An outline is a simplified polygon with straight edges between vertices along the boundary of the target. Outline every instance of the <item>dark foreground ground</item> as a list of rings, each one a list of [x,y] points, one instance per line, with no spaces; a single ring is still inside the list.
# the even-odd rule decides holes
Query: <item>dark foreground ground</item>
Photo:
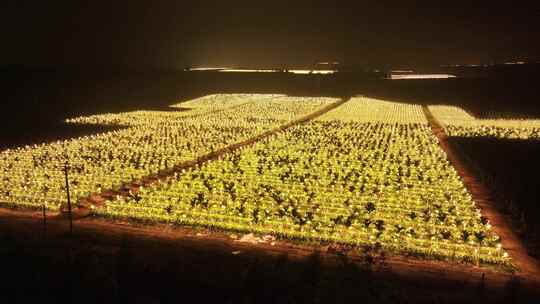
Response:
[[[450,138],[450,143],[468,164],[473,171],[489,189],[498,209],[510,219],[513,227],[527,246],[530,255],[540,261],[540,162],[537,158],[540,154],[540,141],[530,141],[481,138]]]
[[[0,298],[3,303],[183,303],[187,302],[210,303],[473,303],[535,303],[540,295],[538,288],[508,274],[503,279],[495,272],[478,270],[472,265],[456,265],[456,275],[451,267],[445,270],[438,265],[402,266],[393,262],[387,263],[384,255],[367,249],[360,251],[360,258],[321,250],[300,253],[293,246],[289,249],[279,241],[276,248],[266,245],[239,244],[218,233],[221,237],[213,237],[203,230],[171,230],[165,227],[145,228],[99,222],[90,219],[76,221],[74,233],[70,237],[66,219],[51,219],[44,232],[38,216],[4,211],[0,214],[0,258],[3,262]]]

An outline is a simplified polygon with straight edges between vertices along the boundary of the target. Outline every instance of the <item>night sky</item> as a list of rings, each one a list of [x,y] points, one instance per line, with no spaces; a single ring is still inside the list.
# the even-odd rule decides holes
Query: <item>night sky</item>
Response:
[[[346,64],[419,66],[461,63],[483,63],[507,61],[514,59],[540,61],[540,4],[520,4],[516,1],[499,4],[481,1],[428,1],[359,1],[351,2],[329,1],[151,1],[143,0],[98,2],[94,1],[48,1],[4,0],[0,6],[0,23],[2,42],[0,50],[0,64],[18,64],[51,66],[68,64],[85,65],[124,65],[148,67],[222,66],[267,67],[308,65],[318,61],[339,61]]]

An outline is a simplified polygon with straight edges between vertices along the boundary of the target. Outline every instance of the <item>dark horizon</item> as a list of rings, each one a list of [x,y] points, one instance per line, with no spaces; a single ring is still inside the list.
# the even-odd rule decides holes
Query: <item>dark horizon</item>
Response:
[[[84,3],[35,3],[31,1],[7,1],[2,4],[0,23],[2,27],[3,46],[0,50],[0,64],[21,64],[29,66],[82,65],[181,68],[188,66],[267,67],[294,66],[308,66],[320,61],[337,61],[346,65],[381,66],[436,66],[448,64],[478,64],[519,60],[537,62],[540,58],[540,8],[540,4],[514,5],[490,3],[483,4],[454,1],[450,5],[416,0],[405,3],[391,3],[387,1],[366,1],[356,4],[315,1],[256,3],[248,1],[206,1],[193,1],[148,3],[144,1],[117,2],[104,4],[94,2]]]

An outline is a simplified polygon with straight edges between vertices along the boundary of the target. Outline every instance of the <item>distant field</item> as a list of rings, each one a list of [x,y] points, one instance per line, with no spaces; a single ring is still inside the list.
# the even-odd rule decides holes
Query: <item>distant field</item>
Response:
[[[516,139],[529,139],[540,140],[540,119],[477,119],[459,107],[453,106],[429,106],[430,110],[438,121],[443,124],[446,132],[449,136],[462,137],[484,137],[493,138]]]

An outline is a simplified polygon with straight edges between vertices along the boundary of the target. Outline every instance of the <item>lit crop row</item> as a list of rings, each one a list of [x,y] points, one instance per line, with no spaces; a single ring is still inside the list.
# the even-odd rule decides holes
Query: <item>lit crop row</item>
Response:
[[[280,97],[284,97],[282,95],[262,94],[217,94],[206,96],[177,104],[171,105],[171,111],[157,111],[141,110],[129,112],[117,113],[110,113],[86,116],[82,116],[65,120],[69,123],[82,124],[98,124],[107,125],[130,126],[163,123],[172,120],[198,116],[243,105],[252,102]],[[178,107],[178,110],[172,110]]]
[[[483,218],[457,174],[446,158],[422,113],[416,106],[383,103],[375,100],[355,98],[311,123],[296,126],[269,139],[257,143],[252,147],[228,154],[218,160],[209,162],[126,197],[119,197],[93,212],[101,216],[214,227],[238,231],[271,233],[288,238],[341,242],[356,245],[380,243],[384,248],[419,256],[505,264],[510,260],[500,245],[500,239],[492,231],[488,220]],[[404,122],[399,123],[394,118],[402,116]]]
[[[444,126],[445,130],[449,136],[466,137],[489,137],[498,138],[521,139],[540,139],[540,120],[526,119],[477,119],[459,107],[451,106],[429,106],[430,110],[438,121]]]
[[[0,155],[0,202],[17,206],[38,207],[45,203],[50,209],[58,209],[65,201],[64,176],[62,171],[65,161],[69,162],[70,188],[73,201],[105,189],[115,189],[122,185],[159,172],[186,161],[194,160],[201,156],[254,136],[317,110],[323,106],[336,101],[332,99],[310,98],[266,98],[245,97],[244,102],[233,102],[241,105],[230,108],[226,101],[228,95],[222,95],[217,101],[227,108],[221,111],[212,112],[205,115],[187,116],[180,114],[176,117],[169,112],[153,113],[148,116],[140,114],[141,123],[131,123],[133,117],[131,113],[115,114],[120,124],[131,125],[129,128],[97,135],[3,151]],[[168,118],[155,118],[161,115]]]
[[[198,109],[213,110],[217,110],[233,106],[237,104],[245,103],[250,100],[257,100],[279,98],[286,98],[286,95],[274,94],[216,94],[212,95],[208,95],[203,97],[172,105],[170,106],[176,108],[181,108],[194,110]]]
[[[363,123],[386,123],[390,124],[395,123],[403,124],[410,123],[428,123],[423,113],[422,107],[418,105],[408,105],[365,97],[357,97],[321,117],[316,119],[320,121],[325,121],[338,120],[347,122],[349,121]]]

